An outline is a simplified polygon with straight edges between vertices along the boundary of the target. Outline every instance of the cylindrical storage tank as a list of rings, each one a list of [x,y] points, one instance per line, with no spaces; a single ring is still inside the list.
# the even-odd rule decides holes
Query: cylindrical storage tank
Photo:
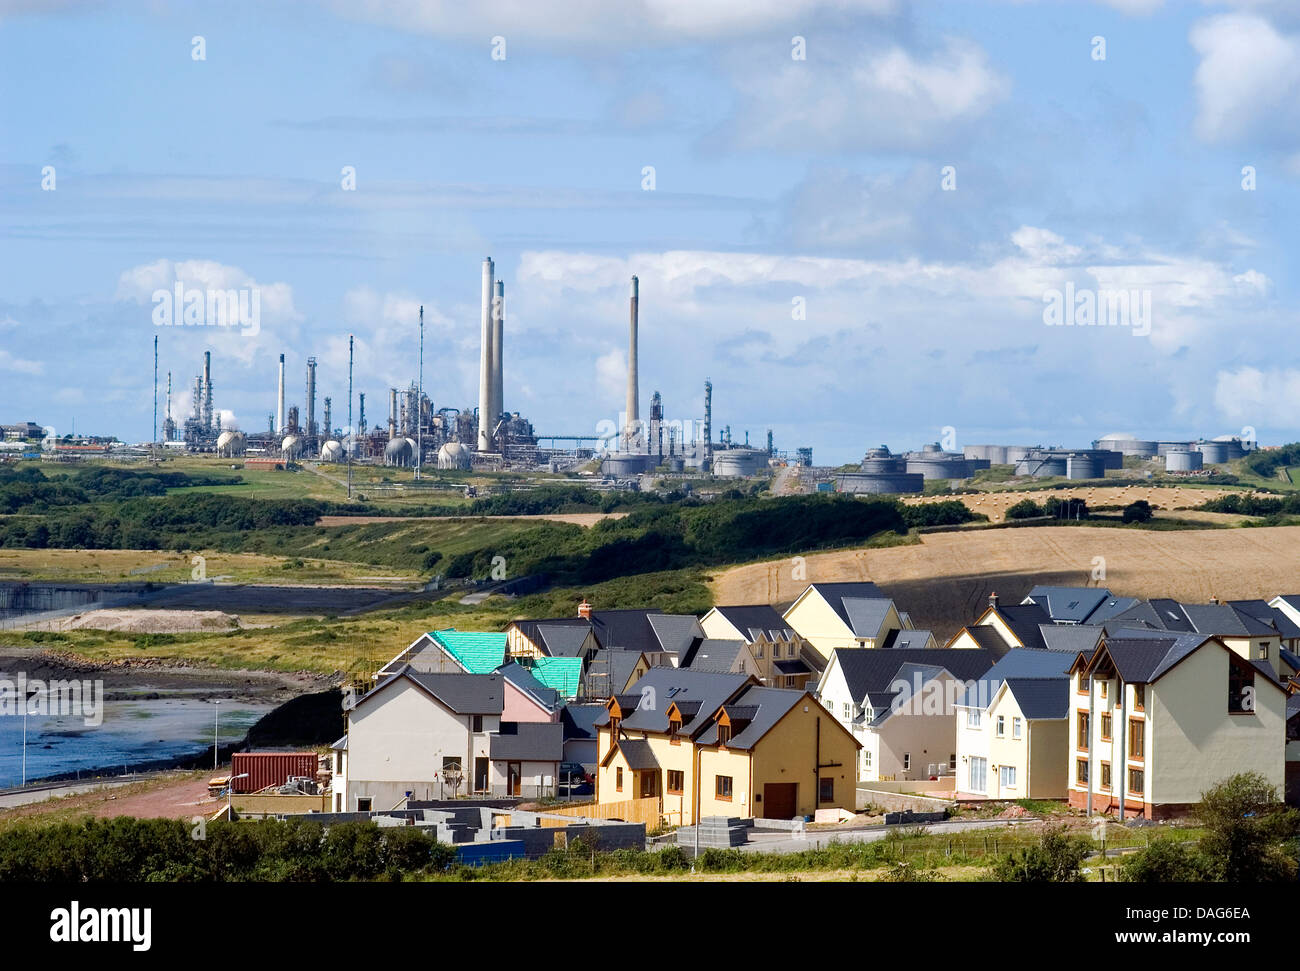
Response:
[[[919,453],[911,453],[906,460],[906,473],[919,473],[927,480],[944,479],[958,479],[967,477],[967,464],[964,458],[940,452],[928,453],[923,451]]]
[[[1214,442],[1223,444],[1226,448],[1227,461],[1230,461],[1242,458],[1246,453],[1245,449],[1240,438],[1236,436],[1219,436],[1214,439]]]
[[[414,449],[409,439],[405,438],[394,438],[385,445],[384,456],[384,464],[388,466],[409,466],[413,463]]]
[[[918,473],[873,474],[861,473],[843,473],[835,476],[836,491],[848,494],[871,494],[875,495],[888,494],[921,493],[924,488],[924,477]]]
[[[1004,464],[1014,464],[1018,463],[1029,456],[1033,450],[1029,447],[1021,446],[1006,446],[1004,454]]]
[[[1007,447],[996,445],[969,445],[963,447],[963,454],[965,458],[972,460],[986,460],[991,464],[1007,464]]]
[[[1200,451],[1188,450],[1170,450],[1165,454],[1166,472],[1194,472],[1203,469],[1203,455]]]
[[[864,459],[860,466],[860,471],[872,474],[888,474],[901,473],[905,471],[905,461],[900,457],[890,456],[888,457],[869,457]]]
[[[281,444],[281,451],[284,456],[288,458],[296,458],[301,454],[302,448],[302,440],[296,435],[289,435],[284,438]]]
[[[1155,457],[1157,453],[1158,443],[1154,441],[1140,440],[1120,435],[1107,435],[1093,443],[1094,450],[1115,450],[1126,456],[1136,456],[1146,458]]]
[[[1163,441],[1157,443],[1157,451],[1159,456],[1165,456],[1171,451],[1194,451],[1197,443],[1190,441]]]
[[[1079,452],[1067,455],[1067,478],[1075,480],[1094,479],[1104,478],[1105,468],[1105,461],[1100,452]]]
[[[223,457],[231,457],[244,454],[246,447],[246,439],[242,432],[234,430],[229,430],[221,433],[218,437],[216,445],[218,454]]]
[[[1027,456],[1016,463],[1015,474],[1019,476],[1046,477],[1058,476],[1063,477],[1067,475],[1067,458],[1063,453],[1035,452]]]
[[[713,463],[714,475],[726,477],[742,477],[755,475],[767,469],[768,455],[765,451],[739,448],[714,452]]]
[[[671,472],[683,472],[685,469],[685,460],[680,456],[671,456],[664,461]]]
[[[471,453],[469,448],[461,442],[450,442],[441,446],[437,454],[437,460],[438,468],[452,470],[467,470],[471,468]]]
[[[234,793],[253,793],[269,787],[283,786],[289,778],[304,777],[315,780],[318,766],[318,756],[313,752],[239,752],[232,755],[231,784]]]
[[[335,440],[329,440],[324,443],[321,449],[321,460],[328,462],[340,462],[343,458],[343,452],[341,443]]]
[[[601,462],[601,472],[606,475],[626,477],[640,475],[653,469],[656,464],[655,456],[642,453],[611,453]]]
[[[1198,444],[1197,448],[1203,457],[1203,465],[1223,464],[1229,461],[1229,449],[1227,443],[1215,441],[1213,442],[1202,442]]]
[[[1114,450],[1101,450],[1096,454],[1099,454],[1103,462],[1105,469],[1122,469],[1124,456],[1121,452]]]

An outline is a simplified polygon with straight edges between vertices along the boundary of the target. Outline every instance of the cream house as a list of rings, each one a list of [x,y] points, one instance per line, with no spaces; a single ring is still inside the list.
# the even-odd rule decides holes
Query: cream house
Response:
[[[1244,658],[1218,638],[1194,633],[1133,629],[1110,632],[1091,655],[1079,655],[1071,669],[1068,763],[1070,804],[1078,809],[1158,819],[1183,813],[1199,801],[1202,793],[1233,774],[1255,770],[1281,791],[1284,787],[1286,694],[1267,660]]]
[[[1066,799],[1068,785],[1066,762],[1070,707],[1068,670],[1077,655],[1071,653],[1036,649],[1016,649],[1008,652],[958,700],[956,707],[957,791],[966,795],[1002,799]]]
[[[739,605],[713,607],[701,618],[700,625],[706,637],[724,639],[739,638],[744,639],[758,668],[757,677],[766,686],[797,689],[813,687],[825,667],[826,658],[790,626],[776,609],[769,605]]]
[[[868,582],[811,583],[783,614],[784,621],[828,660],[832,651],[838,648],[875,648],[881,646],[890,632],[911,627],[910,620],[900,613],[892,600],[884,596],[874,583]]]

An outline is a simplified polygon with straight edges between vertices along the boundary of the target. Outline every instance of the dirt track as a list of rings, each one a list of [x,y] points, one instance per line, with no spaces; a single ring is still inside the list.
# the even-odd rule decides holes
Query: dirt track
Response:
[[[1142,530],[1078,526],[935,533],[923,536],[919,545],[807,555],[800,580],[790,558],[734,568],[714,577],[715,604],[788,603],[812,581],[873,580],[911,614],[916,628],[928,627],[944,638],[975,618],[992,591],[1005,602],[1018,602],[1035,583],[1105,586],[1117,594],[1142,597],[1165,596],[1193,602],[1264,597],[1300,591],[1300,526],[1158,532]],[[1104,579],[1093,579],[1093,570],[1104,567]]]
[[[449,516],[445,517],[391,516],[322,516],[316,521],[317,526],[325,527],[397,522],[411,522],[493,520],[531,520],[567,523],[588,527],[603,519],[619,519],[626,516],[628,512],[612,512],[608,513],[585,513],[497,516]]]

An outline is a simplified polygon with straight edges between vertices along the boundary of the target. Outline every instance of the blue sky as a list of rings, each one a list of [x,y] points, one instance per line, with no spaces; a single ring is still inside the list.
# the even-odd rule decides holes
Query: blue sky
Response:
[[[204,350],[213,350],[216,405],[241,428],[260,430],[274,405],[277,354],[287,354],[290,403],[301,403],[305,357],[319,358],[319,385],[345,417],[347,334],[357,335],[357,382],[372,421],[384,419],[386,389],[415,379],[416,308],[426,309],[425,383],[437,407],[472,407],[476,397],[480,261],[491,254],[506,285],[505,405],[530,417],[539,433],[590,433],[622,409],[628,275],[641,277],[641,392],[662,391],[668,418],[699,418],[705,378],[714,381],[715,423],[759,442],[770,426],[781,449],[813,445],[818,463],[851,461],[876,444],[911,449],[953,427],[957,443],[1083,444],[1106,432],[1177,438],[1255,430],[1263,443],[1295,440],[1300,367],[1293,350],[1300,117],[1300,15],[1284,2],[780,0],[376,2],[0,2],[0,418],[147,441],[152,425],[152,337],[160,336],[161,372],[173,371],[181,417]],[[261,330],[154,326],[152,293],[180,279],[188,286],[259,290]],[[1070,288],[1150,294],[1150,333],[1131,327],[1049,327],[1043,320],[1046,294]],[[342,167],[355,167],[356,190],[341,188]],[[793,37],[805,38],[806,60],[791,58]],[[505,60],[492,58],[494,36],[505,38]],[[644,166],[654,166],[654,191],[642,189]],[[1243,190],[1243,167],[1254,167],[1255,189]]]

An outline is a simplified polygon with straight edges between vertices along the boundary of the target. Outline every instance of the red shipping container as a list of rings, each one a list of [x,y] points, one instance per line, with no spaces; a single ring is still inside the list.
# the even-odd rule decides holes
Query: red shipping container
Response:
[[[284,785],[290,777],[306,777],[314,780],[317,774],[318,756],[313,752],[249,752],[234,754],[232,760],[232,788],[235,793],[253,793],[272,786],[276,787]],[[236,778],[241,775],[247,776],[243,778]]]

